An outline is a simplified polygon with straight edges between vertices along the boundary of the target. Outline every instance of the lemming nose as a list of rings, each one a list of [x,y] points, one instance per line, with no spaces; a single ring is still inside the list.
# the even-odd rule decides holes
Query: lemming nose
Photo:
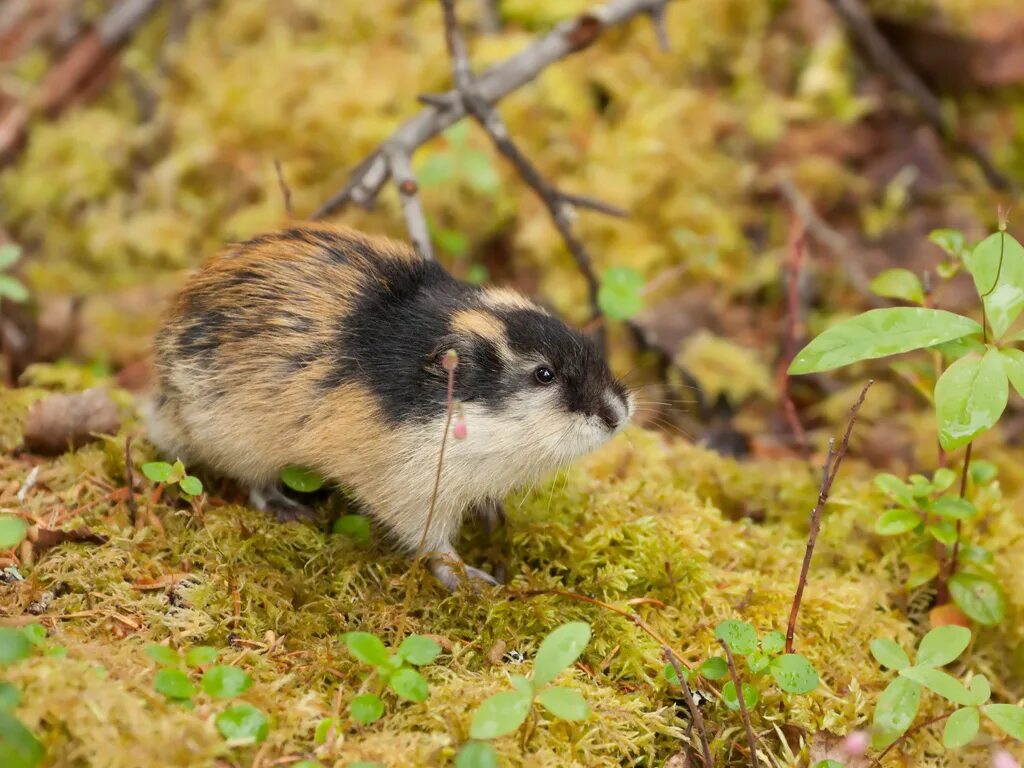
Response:
[[[619,421],[618,414],[608,399],[603,399],[597,411],[597,414],[610,431],[617,428]]]

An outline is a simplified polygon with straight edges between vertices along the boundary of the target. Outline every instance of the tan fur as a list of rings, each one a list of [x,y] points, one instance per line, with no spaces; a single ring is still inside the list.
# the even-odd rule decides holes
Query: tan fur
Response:
[[[537,305],[519,293],[510,289],[489,287],[484,292],[484,302],[490,306],[496,308],[506,307],[506,308],[531,310],[538,311],[545,311]]]

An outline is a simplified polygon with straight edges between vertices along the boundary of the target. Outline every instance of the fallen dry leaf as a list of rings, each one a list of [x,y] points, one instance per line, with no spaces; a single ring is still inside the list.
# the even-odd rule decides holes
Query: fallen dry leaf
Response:
[[[85,527],[80,527],[72,530],[46,529],[38,529],[32,543],[35,555],[40,555],[50,548],[66,542],[100,544],[106,543],[109,538],[96,533]]]
[[[955,604],[949,603],[934,607],[929,614],[929,625],[934,628],[947,625],[956,625],[971,629],[971,621]]]
[[[120,426],[120,419],[115,406],[106,391],[100,388],[93,388],[79,393],[50,395],[32,405],[26,418],[24,430],[24,443],[31,451],[42,454],[59,454],[71,448],[76,448],[95,439],[94,434],[114,434]]]

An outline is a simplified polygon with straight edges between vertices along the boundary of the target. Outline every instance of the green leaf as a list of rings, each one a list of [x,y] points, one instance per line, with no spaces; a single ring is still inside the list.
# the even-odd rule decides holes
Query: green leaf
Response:
[[[815,764],[814,768],[845,768],[843,764],[835,760],[831,759],[825,759],[821,760]]]
[[[389,685],[396,694],[409,701],[419,702],[424,701],[430,696],[427,681],[414,669],[406,667],[398,670],[390,678]]]
[[[259,709],[248,703],[240,703],[229,708],[217,716],[215,722],[217,729],[227,740],[238,743],[258,743],[264,741],[269,733],[269,723],[266,716]]]
[[[527,695],[532,699],[533,698],[535,689],[533,684],[530,679],[522,675],[513,674],[509,676],[513,686],[518,691]]]
[[[1006,232],[1000,232],[990,236],[974,247],[970,254],[964,256],[965,265],[972,275],[979,295],[983,300],[987,319],[992,330],[994,338],[998,339],[1010,326],[1024,307],[1024,247]]]
[[[9,515],[0,515],[0,550],[10,549],[19,545],[27,537],[28,525],[22,518]]]
[[[734,682],[730,680],[723,686],[722,693],[723,699],[727,707],[735,712],[740,709]],[[742,683],[743,700],[745,707],[749,710],[755,706],[759,698],[759,693],[755,687],[747,683]]]
[[[17,279],[8,275],[0,274],[0,297],[7,298],[17,303],[21,303],[25,301],[30,297],[27,288]]]
[[[807,693],[815,689],[819,683],[819,678],[815,669],[806,658],[798,654],[784,654],[773,659],[770,667],[771,673],[777,684],[782,690],[788,693],[801,694]]]
[[[909,589],[914,589],[928,583],[938,575],[939,568],[937,563],[933,557],[918,566],[911,569],[906,581],[906,587]]]
[[[643,309],[644,303],[642,292],[645,282],[642,274],[634,268],[626,266],[618,266],[607,269],[602,276],[598,293],[598,304],[605,315],[614,320],[628,320]]]
[[[178,669],[164,667],[157,671],[154,680],[154,690],[169,698],[181,700],[190,699],[194,696],[196,689],[186,674]]]
[[[170,478],[172,474],[172,467],[170,463],[159,461],[161,462],[150,462],[142,465],[143,474],[150,480],[158,483],[167,482]]]
[[[1018,394],[1024,396],[1024,350],[1013,348],[1003,348],[998,351],[1002,361],[1004,370],[1010,382]]]
[[[937,345],[932,348],[941,353],[944,362],[948,363],[965,356],[970,353],[984,354],[986,350],[986,346],[981,338],[974,336],[969,337],[965,337],[941,344]]]
[[[953,546],[956,540],[957,536],[955,527],[949,521],[941,521],[941,522],[927,525],[924,530],[937,541],[947,546]]]
[[[912,493],[910,487],[895,475],[888,473],[881,473],[876,475],[873,481],[875,485],[902,506],[910,508],[914,507],[914,498]]]
[[[950,579],[949,586],[950,592],[955,602],[967,616],[981,624],[991,626],[998,624],[1006,617],[1006,599],[1001,585],[990,576],[961,571],[956,574]]]
[[[897,671],[910,666],[910,661],[906,653],[897,643],[890,639],[884,638],[880,638],[872,640],[869,647],[872,655],[883,667]]]
[[[972,518],[977,515],[977,509],[970,501],[957,497],[943,497],[931,503],[929,508],[932,513],[948,519],[959,520],[967,520]]]
[[[935,492],[943,492],[950,488],[957,479],[957,473],[950,469],[943,467],[936,470],[932,479],[932,487]]]
[[[310,759],[304,759],[291,764],[289,768],[323,768],[323,764],[316,760]]]
[[[0,681],[0,712],[7,712],[17,707],[21,699],[21,695],[17,687],[10,683],[5,681]]]
[[[982,675],[976,675],[971,681],[969,689],[972,700],[970,705],[979,706],[988,701],[991,695],[991,687],[986,677]]]
[[[201,481],[193,475],[185,475],[179,482],[179,487],[182,491],[190,496],[199,496],[203,491],[203,487]]]
[[[679,686],[680,682],[674,666],[670,663],[666,663],[663,672],[664,678],[671,684]],[[685,669],[683,674],[687,676],[687,680],[690,680]]]
[[[982,707],[982,711],[989,719],[1010,736],[1019,741],[1024,741],[1024,707],[1007,704],[989,704]]]
[[[335,733],[339,733],[339,719],[332,717],[328,717],[320,720],[317,725],[314,734],[314,743],[320,745],[325,744],[331,731]]]
[[[588,623],[580,622],[570,622],[555,629],[542,641],[535,658],[533,681],[536,686],[545,685],[576,661],[589,641],[592,632]]]
[[[730,673],[727,662],[723,657],[711,657],[701,664],[698,671],[704,677],[709,680],[718,680],[723,678]]]
[[[343,635],[343,639],[352,654],[359,660],[367,664],[378,667],[386,665],[389,658],[387,650],[381,640],[374,635],[364,632],[350,632]]]
[[[589,715],[590,710],[582,695],[577,691],[565,688],[555,687],[543,689],[537,696],[537,701],[553,715],[565,720],[576,721],[585,720]]]
[[[990,350],[982,357],[966,357],[956,361],[942,374],[935,386],[935,403],[940,435],[940,443],[945,450],[953,450],[966,444],[995,424],[1005,409],[1008,398],[1008,381],[997,350]]]
[[[458,752],[454,764],[456,768],[497,768],[498,764],[497,754],[493,746],[485,742],[472,741],[465,744]]]
[[[907,730],[915,718],[920,705],[921,691],[920,685],[913,681],[903,677],[896,677],[879,696],[876,705],[873,722],[883,745],[890,743]]]
[[[950,663],[960,656],[970,643],[971,635],[970,630],[964,627],[953,625],[945,625],[930,630],[920,641],[916,658],[916,665],[933,667],[942,666]]]
[[[432,663],[441,652],[441,646],[431,638],[414,634],[405,638],[399,647],[397,652],[400,657],[412,664],[419,666]]]
[[[174,650],[164,645],[154,643],[150,643],[145,647],[145,652],[148,657],[159,665],[165,667],[175,667],[179,666],[181,660],[179,654]]]
[[[383,716],[385,707],[383,702],[378,695],[368,693],[356,697],[350,702],[349,709],[352,719],[363,725],[371,724]]]
[[[980,721],[978,709],[974,707],[966,707],[956,711],[948,718],[944,728],[943,739],[944,747],[952,749],[962,747],[971,741],[976,735],[980,726]]]
[[[0,666],[6,666],[26,658],[31,654],[32,644],[22,631],[16,628],[6,627],[0,627]]]
[[[519,691],[510,691],[496,694],[483,701],[475,713],[470,728],[470,736],[475,739],[492,739],[515,731],[525,720],[532,704],[532,698],[529,694]]]
[[[492,195],[499,191],[501,187],[500,177],[490,156],[486,153],[475,150],[467,150],[461,153],[459,160],[462,170],[470,186],[477,192],[487,195]]]
[[[982,332],[981,326],[971,319],[941,310],[918,308],[888,308],[871,310],[833,326],[821,334],[796,355],[789,369],[789,374],[804,374],[841,367],[859,361],[912,351]]]
[[[717,624],[715,630],[715,638],[726,642],[732,652],[742,655],[746,655],[756,652],[758,644],[758,638],[756,630],[749,623],[737,620],[725,620]]]
[[[909,478],[911,486],[911,494],[916,499],[926,497],[932,493],[933,489],[932,485],[928,478],[920,474],[912,474]]]
[[[38,647],[45,643],[47,636],[46,629],[41,625],[37,623],[32,623],[21,628],[22,632],[32,645]]]
[[[747,665],[750,671],[755,675],[760,673],[767,669],[771,660],[768,655],[763,653],[756,652],[746,657]]]
[[[991,462],[983,460],[972,460],[969,472],[972,481],[976,484],[981,485],[989,483],[997,477],[998,473],[998,468]]]
[[[921,518],[917,513],[908,509],[898,508],[885,511],[875,521],[874,529],[879,535],[890,536],[899,535],[913,530],[921,524]]]
[[[918,276],[909,270],[901,268],[896,268],[883,271],[870,281],[869,287],[876,294],[883,297],[908,301],[919,305],[924,303],[924,295],[922,283]]]
[[[286,486],[296,491],[306,493],[317,491],[324,485],[324,478],[312,469],[300,466],[290,465],[281,470],[280,474],[280,478]]]
[[[965,243],[963,234],[960,231],[952,229],[935,229],[929,235],[929,240],[940,247],[948,254],[957,258],[961,257],[964,253],[965,249]]]
[[[17,262],[21,255],[21,247],[15,244],[8,244],[0,245],[0,270],[5,270]]]
[[[217,665],[207,669],[202,678],[202,688],[209,695],[215,698],[232,698],[240,695],[250,688],[253,682],[250,676],[240,668],[228,665]]]
[[[210,646],[195,646],[187,651],[185,657],[185,662],[188,667],[198,667],[205,666],[212,663],[216,660],[219,653],[218,649]]]
[[[449,182],[455,177],[457,170],[457,162],[456,155],[450,151],[440,151],[425,155],[423,162],[419,163],[416,172],[416,177],[419,185],[423,188],[427,188],[439,186]]]
[[[974,698],[964,685],[944,671],[930,667],[916,666],[900,670],[899,674],[903,677],[918,683],[939,695],[958,705],[970,705]]]
[[[45,757],[45,749],[32,733],[14,716],[6,712],[0,712],[0,755],[4,768],[35,768],[41,764]]]
[[[785,637],[782,632],[776,631],[772,631],[765,634],[761,640],[761,648],[764,654],[774,655],[783,651],[785,647]]]
[[[332,533],[346,536],[360,543],[365,543],[370,541],[371,537],[371,529],[369,519],[361,515],[344,515],[333,522],[332,529]]]

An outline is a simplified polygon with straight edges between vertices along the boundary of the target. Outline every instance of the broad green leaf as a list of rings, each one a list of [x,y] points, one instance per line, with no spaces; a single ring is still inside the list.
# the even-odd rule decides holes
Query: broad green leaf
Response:
[[[25,301],[29,298],[29,293],[25,285],[15,278],[4,274],[0,274],[0,297],[7,298],[17,303],[21,303]]]
[[[879,696],[876,705],[873,722],[878,734],[875,745],[886,745],[905,732],[913,722],[920,706],[921,688],[918,683],[903,677],[896,677]]]
[[[968,617],[983,625],[990,626],[998,624],[1006,617],[1006,599],[1000,584],[990,577],[968,572],[959,572],[950,579],[949,586],[950,592],[955,602]]]
[[[32,644],[22,631],[16,628],[8,627],[0,627],[0,666],[8,665],[27,658],[32,650]]]
[[[1019,741],[1024,741],[1024,707],[1007,704],[989,704],[982,707],[982,712],[1007,734]]]
[[[760,652],[756,652],[746,657],[747,665],[750,671],[754,674],[758,674],[764,671],[769,666],[770,660],[769,655]]]
[[[902,506],[910,508],[914,507],[914,498],[912,493],[910,487],[895,475],[888,473],[881,473],[876,475],[873,481],[875,485]]]
[[[571,689],[555,687],[543,689],[537,696],[537,701],[553,715],[562,719],[574,721],[585,720],[589,714],[589,707],[580,693]]]
[[[201,481],[193,475],[185,475],[179,482],[179,487],[182,491],[191,496],[199,496],[203,491],[203,487]]]
[[[928,478],[923,475],[914,473],[909,477],[912,497],[921,498],[928,496],[933,490],[932,484]]]
[[[601,279],[598,294],[598,304],[605,315],[614,320],[628,320],[637,314],[644,306],[642,292],[645,282],[642,274],[634,268],[626,266],[615,266],[605,271]]]
[[[930,667],[916,666],[900,670],[899,675],[920,684],[937,694],[958,705],[970,705],[974,698],[965,686],[946,672]]]
[[[970,336],[937,345],[933,348],[941,354],[945,363],[949,363],[974,352],[979,355],[985,354],[986,346],[981,338],[974,336]]]
[[[534,686],[530,679],[522,675],[512,674],[510,676],[510,680],[514,688],[518,691],[532,698],[533,698],[535,690]]]
[[[822,333],[796,355],[789,369],[789,374],[802,374],[833,369],[859,361],[897,354],[928,347],[981,332],[981,326],[969,318],[941,310],[918,308],[887,308],[872,310],[837,324]]]
[[[364,632],[349,632],[344,635],[343,639],[352,654],[360,661],[375,666],[382,666],[387,663],[389,656],[388,652],[381,640],[372,634]]]
[[[753,626],[746,622],[735,620],[725,620],[717,624],[715,628],[715,639],[723,640],[727,643],[731,651],[744,656],[756,652],[758,644],[758,635]]]
[[[970,742],[976,735],[980,726],[980,719],[978,709],[974,707],[965,707],[954,712],[948,719],[944,728],[943,739],[944,746],[951,749],[963,746]]]
[[[932,487],[935,492],[943,492],[950,488],[957,479],[957,473],[950,469],[943,467],[936,470],[932,479]]]
[[[718,680],[723,678],[730,673],[727,662],[723,657],[711,657],[701,664],[698,671],[704,677],[709,680]]]
[[[536,686],[545,685],[576,661],[589,641],[592,632],[588,623],[580,622],[570,622],[555,629],[542,641],[535,658],[533,682]]]
[[[145,651],[146,655],[160,666],[167,667],[175,667],[179,666],[181,659],[178,652],[164,645],[151,643],[146,646]]]
[[[997,477],[998,473],[998,468],[991,462],[983,460],[975,460],[971,462],[969,473],[972,481],[976,484],[981,485],[989,483]]]
[[[941,522],[927,525],[924,530],[934,539],[947,546],[953,546],[957,536],[955,527],[949,521],[941,521]]]
[[[1004,370],[1010,382],[1018,394],[1024,396],[1024,351],[1016,348],[1003,348],[998,351],[1002,360]]]
[[[0,515],[0,550],[10,549],[20,544],[27,537],[28,527],[26,521],[21,518],[8,515]]]
[[[45,749],[32,733],[14,716],[6,712],[0,712],[0,756],[3,760],[3,768],[35,768],[41,764],[45,757]]]
[[[670,663],[666,663],[663,672],[665,679],[670,683],[679,687],[680,683],[675,667]],[[688,682],[691,676],[690,672],[686,669],[682,668],[683,675]]]
[[[198,667],[205,666],[212,663],[217,659],[219,652],[216,648],[209,646],[195,646],[187,651],[185,657],[185,662],[188,667]]]
[[[929,235],[929,240],[940,247],[948,254],[958,258],[962,256],[965,250],[965,241],[962,232],[952,229],[935,229]]]
[[[761,648],[764,654],[774,655],[783,651],[785,647],[785,637],[782,632],[776,631],[772,631],[765,634],[761,640]]]
[[[362,543],[368,542],[371,538],[371,531],[369,519],[361,515],[344,515],[333,522],[332,529],[332,533],[343,535]]]
[[[990,236],[974,247],[970,254],[964,255],[964,262],[974,279],[975,286],[984,303],[987,320],[992,329],[994,338],[1000,338],[1024,307],[1024,247],[1006,232],[1000,232]]]
[[[5,270],[17,262],[21,255],[21,249],[19,245],[7,243],[9,244],[0,245],[0,270]]]
[[[169,482],[176,483],[186,475],[186,469],[183,463],[179,458],[172,464],[170,477],[168,478]]]
[[[924,295],[922,283],[918,276],[909,270],[901,268],[896,268],[883,271],[871,280],[869,287],[876,294],[883,297],[908,301],[919,305],[924,303]]]
[[[960,559],[967,562],[971,562],[986,565],[991,565],[994,561],[994,556],[991,551],[978,545],[970,544],[964,544],[962,541],[960,551]]]
[[[948,625],[933,628],[920,641],[916,658],[916,665],[936,667],[946,665],[960,656],[967,647],[971,638],[971,631],[964,627],[953,625]]]
[[[897,671],[910,666],[910,661],[904,650],[896,643],[893,640],[885,638],[880,638],[872,640],[869,647],[872,655],[884,667]]]
[[[971,681],[969,688],[970,694],[972,698],[971,704],[975,706],[979,706],[987,702],[991,695],[991,687],[986,677],[982,675],[976,675]]]
[[[32,645],[37,647],[41,646],[45,643],[47,636],[46,629],[41,625],[37,623],[32,623],[21,628],[22,632]]]
[[[314,732],[314,743],[321,745],[326,743],[330,733],[339,733],[339,722],[338,718],[328,717],[319,721]]]
[[[441,651],[441,646],[431,638],[414,634],[405,638],[399,647],[397,652],[400,657],[412,664],[419,666],[428,664],[434,661]]]
[[[943,497],[931,503],[929,508],[932,513],[948,519],[959,520],[967,520],[973,518],[977,513],[976,507],[969,501],[965,499],[957,497]]]
[[[515,731],[525,720],[532,704],[531,695],[518,691],[510,691],[496,694],[483,701],[475,713],[470,728],[470,736],[475,739],[492,739]]]
[[[324,478],[312,469],[306,467],[291,465],[281,470],[280,475],[282,482],[288,487],[296,491],[306,493],[317,491],[324,485]]]
[[[424,701],[429,697],[429,689],[426,680],[414,669],[406,667],[398,670],[390,678],[389,685],[396,694],[409,701],[419,702]]]
[[[899,535],[913,530],[921,524],[921,518],[917,513],[908,509],[898,508],[885,511],[876,519],[874,527],[876,532],[885,536]]]
[[[0,712],[6,712],[17,707],[21,699],[21,694],[17,687],[10,683],[5,681],[0,681]]]
[[[467,150],[459,156],[461,168],[470,186],[476,191],[482,194],[492,195],[501,189],[501,181],[491,156],[486,153],[475,150]]]
[[[722,693],[723,700],[728,708],[734,711],[739,711],[739,701],[738,701],[734,682],[730,680],[723,686]],[[743,703],[748,710],[752,709],[757,703],[759,699],[759,692],[755,687],[747,683],[742,683]]]
[[[956,361],[942,374],[935,386],[935,403],[938,420],[940,443],[945,450],[953,450],[966,444],[995,424],[1005,409],[1008,398],[1008,384],[999,353],[990,349],[982,358],[966,357]]]
[[[488,743],[479,741],[472,741],[465,744],[456,755],[455,768],[497,768],[498,764],[497,754],[493,746]]]
[[[170,479],[173,470],[171,464],[162,461],[158,462],[150,462],[142,465],[143,474],[150,480],[157,483],[166,482]]]
[[[905,584],[908,589],[914,589],[928,583],[938,575],[939,569],[937,561],[933,558],[929,559],[914,567],[912,567]]]
[[[195,694],[196,689],[186,674],[178,669],[164,667],[157,671],[154,680],[154,689],[165,696],[172,699],[190,699]]]
[[[208,669],[203,675],[201,684],[204,691],[209,695],[216,698],[232,698],[240,695],[250,688],[252,684],[252,679],[243,669],[228,665],[217,665]]]
[[[806,658],[798,654],[784,654],[773,659],[770,668],[771,673],[777,684],[782,690],[788,693],[801,694],[807,693],[815,689],[819,683],[819,678],[815,669]]]
[[[363,725],[367,725],[372,723],[379,719],[384,713],[384,704],[380,697],[372,693],[368,693],[356,697],[350,702],[349,709],[352,719]]]
[[[238,743],[258,743],[264,741],[269,733],[269,723],[265,715],[258,708],[246,703],[240,703],[229,708],[217,716],[215,722],[217,729],[227,740]]]

